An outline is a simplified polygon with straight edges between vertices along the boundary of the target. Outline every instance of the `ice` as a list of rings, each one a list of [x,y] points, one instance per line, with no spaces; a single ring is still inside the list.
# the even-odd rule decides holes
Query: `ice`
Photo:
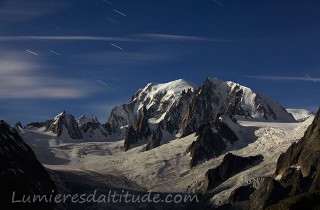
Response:
[[[85,141],[79,142],[65,143],[41,129],[33,130],[27,129],[21,134],[25,140],[33,149],[38,158],[44,166],[57,172],[66,172],[87,175],[92,179],[92,172],[97,177],[106,177],[111,175],[121,180],[125,178],[128,182],[133,183],[129,186],[140,186],[147,190],[162,192],[201,192],[203,185],[205,174],[207,170],[218,166],[227,152],[231,152],[237,155],[246,156],[262,154],[264,157],[263,161],[259,164],[230,178],[215,189],[217,193],[211,200],[214,204],[221,204],[226,202],[231,191],[240,186],[249,183],[255,183],[257,186],[265,177],[273,175],[278,157],[283,152],[294,142],[298,141],[312,121],[314,117],[311,117],[302,123],[285,123],[265,122],[249,120],[238,121],[240,124],[232,124],[228,118],[221,116],[221,120],[232,125],[232,128],[236,130],[240,140],[229,146],[223,154],[194,167],[190,169],[190,154],[185,153],[186,149],[196,138],[193,134],[179,139],[175,139],[149,151],[144,151],[144,145],[138,146],[125,152],[123,149],[123,140],[111,142],[91,142]],[[114,181],[115,185],[121,181]],[[99,182],[104,179],[99,178]]]

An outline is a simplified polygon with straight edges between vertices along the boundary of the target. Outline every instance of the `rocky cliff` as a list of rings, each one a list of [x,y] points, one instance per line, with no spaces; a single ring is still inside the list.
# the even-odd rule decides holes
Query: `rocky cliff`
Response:
[[[58,115],[54,118],[52,122],[48,127],[47,131],[51,131],[53,133],[57,134],[58,137],[62,136],[62,138],[67,138],[65,137],[69,136],[73,139],[79,139],[83,138],[83,136],[79,128],[73,115],[68,114],[64,111]]]
[[[254,92],[249,88],[233,82],[225,82],[216,78],[207,78],[201,86],[195,90],[190,103],[180,126],[180,130],[181,136],[186,136],[196,131],[202,124],[212,122],[219,114],[226,114],[231,118],[234,116],[241,116],[247,118],[252,118],[260,120],[287,122],[294,122],[295,120],[283,107],[268,97],[262,95]]]
[[[168,83],[158,84],[149,83],[143,88],[137,91],[135,95],[132,98],[129,104],[125,104],[115,107],[112,111],[108,121],[111,127],[111,131],[116,134],[124,135],[125,139],[125,148],[129,148],[138,141],[144,141],[147,143],[150,139],[154,139],[153,131],[158,132],[159,129],[161,133],[166,133],[173,138],[174,138],[179,128],[179,126],[189,104],[194,86],[190,83],[184,80],[177,80]],[[136,135],[132,135],[133,130]],[[134,136],[134,140],[129,138]],[[159,143],[153,144],[155,147]],[[159,138],[157,142],[162,141]],[[164,138],[162,134],[160,138]],[[150,148],[150,143],[147,148]]]
[[[273,179],[265,184],[262,188],[254,192],[251,197],[251,204],[252,208],[263,209],[267,207],[270,209],[316,209],[320,208],[320,201],[316,198],[319,196],[320,184],[320,109],[316,115],[311,125],[309,126],[304,135],[297,143],[293,143],[287,150],[287,151],[280,156],[277,162],[276,171]]]
[[[15,194],[14,200],[21,200],[22,195],[48,195],[57,193],[55,185],[45,169],[40,163],[31,149],[22,139],[19,135],[18,132],[3,121],[0,121],[0,187],[1,185],[0,194],[0,206],[4,209],[51,209],[54,205],[51,203],[39,202],[28,204],[12,203],[12,198],[14,192]]]
[[[213,189],[219,185],[226,180],[240,172],[246,170],[248,166],[249,167],[257,163],[263,159],[263,156],[261,155],[245,157],[238,156],[231,153],[227,153],[229,154],[226,154],[222,162],[216,168],[210,169],[206,172],[205,177],[204,188],[204,192],[207,192]]]
[[[238,138],[239,133],[237,129],[234,129],[238,126],[225,115],[222,115],[220,118],[210,123],[205,124],[201,125],[196,133],[197,137],[197,140],[193,142],[187,149],[186,153],[190,153],[191,158],[190,165],[192,167],[202,162],[221,155],[223,151],[228,147],[226,146],[233,144]]]
[[[138,91],[132,98],[129,104],[125,104],[115,107],[112,111],[108,121],[112,133],[118,134],[120,139],[130,135],[126,135],[131,125],[137,135],[137,140],[126,138],[125,147],[130,148],[135,143],[142,140],[146,143],[153,131],[160,129],[163,134],[162,138],[171,138],[182,137],[196,132],[199,127],[204,124],[211,123],[219,116],[223,114],[231,118],[236,117],[242,117],[268,121],[289,122],[295,122],[295,119],[280,105],[271,99],[260,94],[254,92],[250,89],[233,82],[225,82],[216,78],[207,78],[199,88],[184,80],[177,80],[172,82],[161,84],[154,84],[150,83],[146,86]]]

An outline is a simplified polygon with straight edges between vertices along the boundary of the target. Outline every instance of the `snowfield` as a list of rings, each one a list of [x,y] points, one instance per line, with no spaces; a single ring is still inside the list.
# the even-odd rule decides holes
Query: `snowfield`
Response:
[[[301,138],[309,125],[313,119],[313,115],[305,121],[301,123],[288,123],[260,122],[244,120],[238,120],[239,126],[240,139],[228,148],[224,154],[218,157],[205,162],[192,168],[189,165],[191,159],[189,155],[185,153],[186,149],[196,138],[193,134],[183,138],[173,140],[152,150],[142,152],[144,146],[139,146],[125,152],[123,149],[123,141],[107,142],[87,142],[83,141],[63,142],[51,133],[45,132],[41,129],[32,129],[20,131],[21,135],[27,143],[31,146],[39,160],[52,174],[59,183],[61,190],[66,190],[65,182],[76,184],[83,182],[89,178],[94,181],[112,187],[137,191],[148,191],[168,193],[172,192],[191,193],[201,193],[206,171],[211,168],[218,166],[227,152],[231,152],[238,155],[247,156],[261,154],[264,156],[264,161],[253,167],[230,178],[215,189],[216,194],[211,200],[216,204],[223,204],[227,199],[232,190],[244,184],[252,182],[258,184],[264,177],[272,175],[275,170],[276,162],[280,154],[286,150],[291,144]],[[72,176],[80,178],[73,179]],[[85,184],[89,185],[88,180]]]
[[[285,109],[289,112],[288,113],[292,114],[292,115],[297,121],[302,122],[308,119],[310,117],[315,115],[310,111],[305,109]]]

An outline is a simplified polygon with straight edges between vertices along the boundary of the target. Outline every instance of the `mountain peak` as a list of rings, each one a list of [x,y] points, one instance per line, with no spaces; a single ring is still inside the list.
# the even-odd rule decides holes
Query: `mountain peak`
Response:
[[[67,115],[66,111],[64,109],[64,111],[55,116],[54,119],[55,120],[63,116]]]
[[[240,116],[245,118],[249,118],[272,121],[293,122],[296,120],[279,104],[268,97],[253,92],[251,89],[234,82],[229,81],[225,82],[217,78],[206,78],[202,85],[195,91],[190,105],[180,127],[180,135],[185,136],[195,132],[203,123],[209,123],[215,119],[218,114],[225,114],[231,118],[234,116]]]
[[[202,124],[211,122],[220,114],[225,114],[231,118],[236,115],[248,118],[276,121],[295,121],[291,115],[278,104],[269,98],[253,92],[251,89],[231,81],[225,82],[215,77],[211,78],[207,77],[203,83],[199,88],[195,88],[196,86],[186,80],[180,79],[165,83],[149,83],[135,94],[129,104],[124,104],[113,109],[108,120],[112,132],[120,134],[122,138],[128,127],[133,126],[138,137],[145,138],[155,130],[167,131],[170,135],[163,136],[187,135],[196,131]]]
[[[143,88],[138,90],[131,100],[129,104],[125,104],[115,107],[112,111],[108,121],[111,126],[111,130],[116,133],[122,133],[122,137],[125,132],[122,132],[122,129],[127,129],[128,126],[140,124],[136,126],[141,128],[142,122],[146,125],[148,124],[156,130],[160,123],[165,127],[173,127],[171,126],[167,126],[165,121],[169,120],[173,121],[173,113],[179,122],[181,117],[184,117],[179,115],[186,110],[186,107],[189,102],[185,102],[185,104],[179,108],[182,110],[177,110],[177,105],[181,102],[182,98],[186,98],[189,93],[190,95],[196,86],[191,83],[183,79],[179,79],[165,83],[149,83]],[[169,128],[171,135],[178,125],[174,125],[175,129]],[[188,98],[192,99],[189,95]]]
[[[77,119],[76,120],[76,121],[80,127],[85,124],[90,123],[99,123],[98,119],[97,117],[93,115],[89,116],[82,115]]]
[[[181,92],[182,90],[193,89],[196,87],[194,84],[186,80],[182,79],[178,79],[170,82],[164,83],[149,83],[141,90],[145,91],[149,91],[152,94],[154,94],[154,92],[161,92],[170,91],[171,94],[176,94]]]
[[[49,125],[47,130],[52,132],[53,133],[57,134],[57,136],[64,138],[80,139],[83,137],[77,125],[73,115],[68,114],[64,111],[55,117],[54,116],[53,122]]]
[[[107,135],[110,133],[105,125],[101,125],[97,117],[93,115],[89,116],[82,115],[77,119],[74,118],[74,116],[63,111],[63,112],[54,117],[54,119],[49,121],[46,125],[47,128],[46,131],[49,131],[57,135],[60,139],[65,140],[77,139],[94,140],[106,140]]]

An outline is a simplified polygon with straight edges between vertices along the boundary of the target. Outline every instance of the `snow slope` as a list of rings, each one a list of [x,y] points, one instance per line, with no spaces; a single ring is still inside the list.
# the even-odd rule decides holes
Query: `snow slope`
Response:
[[[112,111],[109,118],[108,122],[112,127],[112,132],[121,134],[120,136],[124,137],[123,129],[126,129],[130,125],[134,125],[140,117],[144,115],[144,110],[147,110],[148,116],[148,120],[151,129],[161,122],[166,119],[170,118],[170,114],[177,104],[179,100],[181,95],[189,90],[193,91],[195,87],[191,82],[181,79],[170,82],[161,84],[151,83],[147,84],[144,88],[138,90],[132,98],[129,104],[125,104],[115,107]],[[174,110],[175,113],[180,112],[182,116],[184,114],[184,110]]]
[[[291,122],[295,121],[292,118],[282,106],[269,97],[258,93],[253,92],[252,89],[231,81],[227,81],[226,83],[229,87],[230,88],[229,92],[233,92],[235,90],[240,91],[238,90],[242,91],[241,106],[245,112],[249,114],[253,118],[257,120],[266,120],[265,116],[267,116],[268,120],[268,121],[287,122]],[[265,115],[268,113],[270,116]]]
[[[143,146],[136,147],[126,152],[123,151],[123,141],[109,142],[84,142],[64,143],[54,136],[39,130],[24,130],[21,134],[26,141],[34,150],[39,160],[48,168],[57,171],[75,173],[87,174],[91,172],[102,177],[107,176],[119,177],[119,180],[114,180],[112,184],[116,185],[121,183],[120,186],[133,189],[136,185],[140,189],[162,192],[201,192],[205,174],[208,169],[215,167],[222,161],[224,154],[218,157],[205,162],[192,168],[189,167],[190,159],[190,155],[185,153],[186,149],[196,138],[193,134],[180,139],[173,140],[168,143],[148,151],[143,152]],[[211,200],[217,204],[221,204],[225,202],[232,190],[246,183],[253,182],[257,184],[266,176],[273,174],[275,169],[277,158],[283,152],[294,142],[301,138],[305,130],[312,121],[311,117],[303,123],[278,123],[247,121],[239,121],[241,137],[235,144],[228,148],[228,151],[238,155],[245,156],[261,154],[264,156],[263,162],[231,178],[223,183],[215,189],[217,194]],[[124,176],[127,182],[123,182]]]
[[[254,183],[257,185],[266,177],[274,174],[277,160],[281,153],[285,152],[288,147],[294,142],[298,141],[303,135],[308,126],[312,123],[313,117],[312,117],[302,123],[265,123],[259,122],[255,124],[254,122],[240,122],[240,124],[244,125],[248,128],[253,128],[256,140],[247,142],[246,146],[242,147],[244,143],[239,141],[240,145],[235,145],[234,150],[230,149],[232,153],[243,156],[248,156],[261,154],[265,157],[262,163],[232,177],[223,183],[214,190],[218,192],[212,199],[213,203],[219,205],[225,203],[232,191],[242,185],[250,183]]]
[[[146,95],[148,96],[144,97],[144,101],[149,101],[147,104],[147,109],[153,105],[155,101],[154,98],[157,98],[158,95],[163,95],[161,101],[161,102],[169,100],[175,100],[180,96],[182,91],[186,91],[189,89],[193,90],[195,86],[191,83],[185,80],[181,79],[170,82],[161,84],[155,84],[149,83],[141,92],[148,94]],[[143,96],[139,94],[139,95],[132,101],[141,99]],[[137,109],[139,110],[141,107]]]
[[[298,122],[302,122],[308,119],[310,117],[315,115],[310,111],[305,109],[286,109],[289,113],[293,115],[293,116]]]

